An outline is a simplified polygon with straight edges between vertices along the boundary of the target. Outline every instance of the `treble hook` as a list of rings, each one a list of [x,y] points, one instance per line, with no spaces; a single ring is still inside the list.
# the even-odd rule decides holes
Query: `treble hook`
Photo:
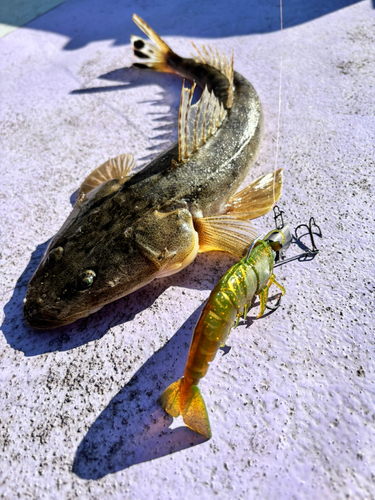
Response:
[[[297,240],[299,239],[297,235],[298,229],[302,227],[303,227],[307,228],[308,232],[309,233],[312,246],[312,250],[307,247],[309,255],[314,255],[319,252],[318,248],[316,247],[313,235],[312,227],[315,226],[319,232],[317,233],[319,237],[322,237],[321,229],[320,228],[316,223],[314,217],[311,217],[309,221],[309,225],[305,224],[301,224],[295,228],[295,236]]]
[[[309,224],[301,224],[296,227],[294,238],[296,242],[300,242],[306,250],[301,253],[286,259],[279,260],[274,263],[274,268],[295,260],[309,257],[313,258],[319,251],[315,244],[313,233],[313,228],[315,228],[315,234],[322,238],[322,233],[320,228],[315,221],[314,217],[310,217]],[[273,209],[275,225],[277,231],[281,231],[285,226],[283,218],[284,211],[279,209],[278,205],[274,205]],[[302,236],[298,236],[298,230],[303,227],[306,228],[310,237],[312,249],[299,241]],[[267,309],[274,311],[279,307],[282,295],[280,294],[274,307],[266,305]],[[257,238],[253,243],[249,250],[247,257],[249,256],[256,243],[261,238]]]
[[[315,244],[315,241],[313,235],[313,228],[316,227],[315,234],[322,238],[322,233],[320,228],[315,221],[314,217],[310,217],[309,224],[301,224],[295,228],[295,237],[296,242],[300,240],[301,236],[298,236],[298,230],[304,226],[307,230],[311,241],[312,249],[304,244],[302,245],[307,249],[302,253],[294,256],[287,259],[282,259],[275,262],[274,267],[277,267],[297,259],[300,260],[301,258],[314,257],[319,251]],[[273,208],[274,214],[275,225],[277,230],[281,230],[284,228],[283,213],[276,204]]]

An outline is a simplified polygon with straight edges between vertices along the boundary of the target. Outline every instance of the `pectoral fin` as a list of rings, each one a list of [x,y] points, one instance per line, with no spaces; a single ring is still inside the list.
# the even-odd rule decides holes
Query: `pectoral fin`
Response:
[[[252,242],[257,236],[256,231],[252,224],[248,221],[241,220],[231,215],[221,215],[217,216],[199,218],[194,221],[199,237],[199,252],[214,251],[223,251],[228,252],[240,258],[245,254]]]
[[[283,179],[282,169],[278,169],[275,173],[271,172],[257,179],[252,183],[233,197],[226,206],[227,210],[227,214],[231,214],[238,218],[243,220],[254,219],[266,214],[270,211],[274,202],[278,200],[281,194]]]
[[[135,166],[134,156],[130,154],[122,154],[115,158],[110,159],[97,168],[85,179],[80,188],[78,196],[78,200],[101,184],[110,180],[117,179],[120,184],[124,184]]]

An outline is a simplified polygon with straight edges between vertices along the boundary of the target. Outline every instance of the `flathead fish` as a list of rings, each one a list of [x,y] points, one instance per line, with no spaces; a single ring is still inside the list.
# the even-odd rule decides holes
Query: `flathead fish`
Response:
[[[197,48],[197,58],[181,58],[138,16],[134,14],[133,19],[154,44],[137,36],[130,37],[134,53],[142,61],[134,66],[165,72],[174,72],[194,82],[190,90],[182,86],[178,125],[178,141],[139,172],[133,174],[134,160],[131,154],[124,154],[108,161],[93,171],[82,184],[77,202],[68,218],[50,243],[28,286],[23,312],[27,324],[38,329],[54,328],[71,323],[98,310],[103,306],[138,289],[153,280],[176,273],[191,263],[199,252],[214,250],[229,252],[237,257],[242,257],[257,234],[249,221],[268,212],[281,193],[282,171],[266,174],[236,194],[255,158],[261,144],[263,119],[260,101],[252,85],[242,76],[233,70],[233,54],[231,60],[208,47]],[[195,82],[204,90],[197,104],[191,105]]]

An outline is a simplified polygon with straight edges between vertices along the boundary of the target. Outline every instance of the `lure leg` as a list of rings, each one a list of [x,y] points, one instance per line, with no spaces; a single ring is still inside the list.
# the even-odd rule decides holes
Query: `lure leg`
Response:
[[[234,324],[233,328],[236,328],[238,325],[241,315],[242,314],[238,313],[236,319],[236,320]]]
[[[228,336],[232,328],[235,329],[238,325],[241,315],[239,312],[236,317],[236,319],[233,325],[229,331],[228,334]],[[221,347],[225,347],[226,343],[226,340],[224,340],[224,341],[221,346]]]
[[[269,289],[269,285],[268,284],[260,291],[259,295],[260,301],[260,312],[257,318],[259,318],[263,315],[266,308],[266,306],[268,298]]]
[[[269,279],[268,283],[264,289],[260,291],[259,295],[260,299],[260,312],[257,318],[261,317],[264,313],[266,306],[268,298],[269,290],[270,286],[273,284],[278,287],[281,291],[281,296],[283,296],[286,292],[285,288],[276,281],[275,276],[276,275],[272,274]]]
[[[272,274],[267,285],[268,288],[273,284],[278,287],[281,291],[282,297],[286,292],[286,291],[284,287],[276,281],[275,276],[276,275]]]
[[[244,318],[245,321],[247,316],[249,305],[250,307],[250,303],[246,304],[245,304],[243,316]]]

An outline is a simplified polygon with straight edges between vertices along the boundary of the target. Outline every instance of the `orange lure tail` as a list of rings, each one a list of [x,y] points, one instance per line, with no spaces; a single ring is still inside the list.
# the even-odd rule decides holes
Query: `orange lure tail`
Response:
[[[169,414],[175,418],[181,415],[185,424],[194,431],[208,438],[212,436],[207,410],[202,396],[198,387],[190,383],[186,378],[182,378],[169,386],[162,394],[158,400],[159,405]]]

